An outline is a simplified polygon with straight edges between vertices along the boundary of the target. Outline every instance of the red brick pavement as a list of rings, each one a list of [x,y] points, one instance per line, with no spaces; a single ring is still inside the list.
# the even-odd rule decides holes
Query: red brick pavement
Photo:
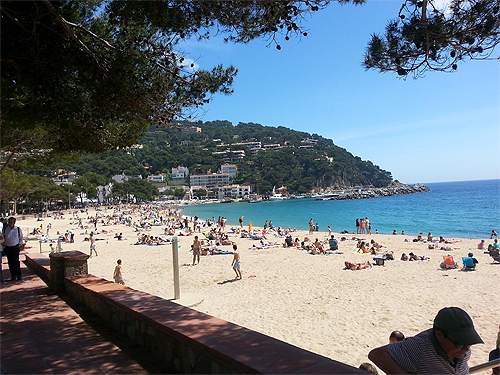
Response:
[[[70,307],[59,296],[49,294],[46,284],[22,264],[23,281],[11,281],[6,259],[4,256],[2,263],[4,280],[9,280],[0,284],[1,307],[0,318],[1,374],[146,374],[147,371],[120,349],[97,333]]]

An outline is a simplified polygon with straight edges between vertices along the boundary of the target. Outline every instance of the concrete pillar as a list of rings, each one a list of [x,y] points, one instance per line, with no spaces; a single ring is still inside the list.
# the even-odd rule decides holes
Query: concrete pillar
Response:
[[[87,260],[90,256],[79,251],[64,251],[62,252],[49,253],[51,278],[50,287],[54,293],[61,293],[65,292],[65,284],[64,282],[66,277],[80,275],[88,275],[88,267]]]

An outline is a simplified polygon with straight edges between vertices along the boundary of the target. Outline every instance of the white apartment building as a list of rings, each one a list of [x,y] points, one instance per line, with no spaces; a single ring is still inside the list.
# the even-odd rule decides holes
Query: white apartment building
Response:
[[[263,145],[262,148],[264,148],[265,150],[274,149],[272,150],[277,150],[281,149],[281,145],[279,144],[269,144],[267,145]]]
[[[222,186],[230,184],[230,178],[228,173],[213,173],[215,174],[194,175],[190,175],[190,185],[193,189],[198,188],[210,188]]]
[[[235,185],[221,186],[217,188],[217,199],[222,199],[232,197],[232,198],[241,197],[248,197],[251,193],[251,186],[241,186],[237,184]]]
[[[220,173],[226,173],[229,175],[230,179],[235,179],[237,176],[237,166],[234,164],[225,164],[220,166]]]

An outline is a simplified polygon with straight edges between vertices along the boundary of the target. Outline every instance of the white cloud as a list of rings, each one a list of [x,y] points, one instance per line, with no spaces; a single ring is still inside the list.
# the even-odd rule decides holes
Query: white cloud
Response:
[[[194,59],[188,57],[184,57],[183,61],[181,63],[179,60],[178,65],[183,67],[181,68],[183,69],[192,72],[193,72],[200,69],[200,67]]]

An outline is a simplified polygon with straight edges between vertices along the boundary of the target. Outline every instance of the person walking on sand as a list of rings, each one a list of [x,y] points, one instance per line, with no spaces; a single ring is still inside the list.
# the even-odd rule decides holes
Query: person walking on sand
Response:
[[[192,246],[193,250],[193,260],[192,264],[195,265],[196,257],[198,261],[198,265],[200,263],[201,245],[201,243],[196,235]]]
[[[95,252],[95,255],[98,256],[98,254],[96,250],[96,246],[95,239],[92,232],[91,231],[89,239],[90,243],[90,252],[89,256],[92,257],[92,253]]]
[[[237,249],[237,245],[235,243],[233,246],[233,256],[234,254],[233,260],[231,265],[236,274],[236,279],[242,280],[241,267],[241,262],[240,255]]]
[[[123,267],[121,266],[122,262],[121,259],[117,259],[117,264],[115,268],[113,277],[116,284],[117,283],[123,285],[124,285],[124,280],[123,278],[121,268]]]
[[[239,222],[241,229],[243,226],[243,216],[244,218],[243,214],[241,217],[240,215]]]
[[[314,231],[315,228],[313,219],[312,217],[309,221],[309,234],[311,235]]]

